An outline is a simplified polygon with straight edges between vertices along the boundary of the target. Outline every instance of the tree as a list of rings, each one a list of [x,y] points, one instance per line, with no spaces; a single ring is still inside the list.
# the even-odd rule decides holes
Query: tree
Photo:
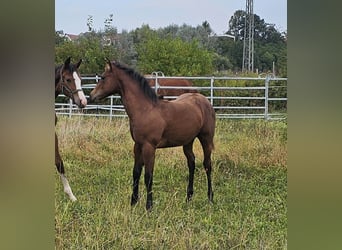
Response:
[[[128,32],[124,29],[121,34],[118,37],[118,41],[116,45],[115,43],[115,47],[117,51],[117,60],[118,60],[127,64],[136,69],[137,59],[136,44],[134,44],[134,31]]]
[[[212,34],[213,30],[212,30],[208,21],[204,21],[203,23],[202,21],[202,26],[205,30],[208,36]]]
[[[243,40],[244,36],[245,18],[246,12],[242,10],[237,10],[234,14],[230,19],[228,23],[228,31],[225,33],[232,35],[236,37],[236,40]]]
[[[136,28],[133,32],[133,41],[136,45],[137,44],[144,42],[148,40],[157,33],[153,30],[148,26],[150,25],[145,25],[145,24],[140,27],[141,28]]]
[[[191,75],[203,75],[212,73],[213,69],[212,60],[212,54],[208,51],[199,47],[198,41],[193,41],[189,43],[183,41],[179,38],[174,38],[162,39],[155,36],[150,39],[138,45],[137,49],[138,55],[138,67],[140,71],[146,74],[150,74],[154,71],[161,71],[166,75],[177,75],[182,76]]]
[[[105,32],[110,31],[112,28],[113,30],[112,22],[113,24],[113,14],[110,14],[108,18],[106,18],[104,24],[105,22]]]
[[[232,39],[225,37],[214,37],[216,36],[210,38],[211,46],[212,50],[218,55],[215,59],[216,60],[215,65],[219,66],[215,68],[218,70],[216,71],[229,70],[237,71],[241,70],[242,60],[242,53],[243,45],[242,41],[237,40],[235,41]],[[223,58],[226,58],[226,62],[230,62],[228,63],[222,63]]]
[[[113,18],[113,13],[108,17],[110,18],[105,19],[105,27],[104,31],[95,31],[93,28],[93,18],[90,14],[87,20],[88,32],[80,34],[77,41],[66,41],[68,40],[62,42],[56,38],[55,49],[55,63],[58,64],[64,62],[67,57],[70,56],[76,60],[83,59],[83,63],[81,65],[81,69],[82,74],[87,74],[102,73],[104,69],[104,60],[106,57],[111,58],[115,58],[118,56],[119,52],[118,48],[119,44],[113,44],[112,42],[116,37],[117,33],[116,28],[112,26]],[[57,31],[56,34],[57,37]]]
[[[275,43],[284,42],[284,36],[280,32],[275,29],[275,25],[266,23],[264,19],[262,19],[256,14],[254,14],[254,40],[265,43],[266,42],[270,42]],[[242,10],[237,10],[234,14],[230,19],[228,25],[229,27],[227,33],[235,36],[239,40],[243,40],[244,36],[245,22],[246,12]]]
[[[67,41],[67,37],[66,39],[65,35],[63,31],[55,31],[55,44],[58,45],[62,44]]]
[[[64,62],[66,57],[70,56],[76,60],[83,59],[83,63],[81,65],[81,69],[82,74],[87,74],[102,73],[104,69],[104,61],[105,57],[115,58],[117,54],[117,50],[112,46],[107,46],[102,43],[101,36],[95,32],[82,34],[79,39],[73,42],[71,41],[64,42],[63,44],[55,45],[55,61],[57,65]]]
[[[254,54],[254,67],[264,72],[270,71],[272,70],[273,62],[276,64],[276,68],[278,69],[278,73],[283,74],[287,72],[286,67],[286,33],[285,35],[276,30],[275,25],[273,24],[266,23],[264,19],[261,19],[259,15],[254,14],[254,49],[255,47]],[[229,21],[229,30],[225,33],[230,34],[235,36],[237,41],[236,45],[240,47],[243,42],[244,36],[245,22],[246,12],[242,10],[237,10],[234,14]],[[240,60],[232,59],[233,65]],[[241,50],[241,55],[238,56],[238,58],[242,58],[242,48]]]
[[[93,16],[92,15],[88,15],[87,22],[88,32],[93,32],[94,31],[93,26]]]

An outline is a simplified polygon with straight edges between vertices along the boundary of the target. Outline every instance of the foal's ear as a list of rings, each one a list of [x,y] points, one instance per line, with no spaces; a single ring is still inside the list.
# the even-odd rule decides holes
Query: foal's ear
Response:
[[[81,58],[77,64],[76,65],[77,70],[82,62],[82,60]]]
[[[105,67],[105,71],[112,71],[112,67],[111,62],[108,58],[105,58],[106,63]]]
[[[70,64],[71,58],[72,57],[68,57],[64,63],[64,66],[68,66]]]

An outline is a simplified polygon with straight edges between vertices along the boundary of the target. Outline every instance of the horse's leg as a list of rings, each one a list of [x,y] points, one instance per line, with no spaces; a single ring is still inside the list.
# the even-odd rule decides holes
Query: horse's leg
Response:
[[[134,159],[133,178],[133,191],[131,199],[131,205],[135,205],[138,201],[139,197],[139,182],[142,170],[143,162],[142,153],[142,149],[140,144],[135,143],[134,148]]]
[[[55,164],[60,175],[64,190],[64,191],[69,197],[72,201],[76,201],[77,200],[72,191],[68,181],[66,177],[65,178],[65,173],[64,166],[63,162],[59,153],[58,142],[57,136],[55,132]]]
[[[213,138],[209,136],[206,134],[205,136],[201,135],[198,137],[201,143],[203,151],[204,157],[203,163],[205,171],[206,171],[208,186],[208,198],[210,202],[213,202],[213,195],[211,177],[212,166],[211,161],[211,154],[214,146],[213,145]]]
[[[193,184],[194,180],[195,162],[195,156],[193,152],[193,141],[188,144],[183,146],[183,151],[187,159],[187,163],[189,171],[189,177],[187,191],[187,201],[190,201],[193,195]]]
[[[151,145],[147,143],[143,145],[142,152],[143,159],[145,166],[145,174],[144,179],[147,192],[146,208],[149,212],[152,209],[153,201],[152,193],[153,177],[154,162],[155,156],[155,151],[156,149]]]

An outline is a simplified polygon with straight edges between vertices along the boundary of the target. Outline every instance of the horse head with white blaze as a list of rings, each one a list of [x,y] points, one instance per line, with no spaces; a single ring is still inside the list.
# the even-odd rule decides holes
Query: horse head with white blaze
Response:
[[[63,94],[73,100],[74,103],[80,108],[84,108],[87,104],[87,100],[81,87],[81,78],[78,69],[83,59],[80,59],[78,63],[74,64],[70,63],[71,59],[69,56],[62,65],[55,67],[55,99],[59,94]]]

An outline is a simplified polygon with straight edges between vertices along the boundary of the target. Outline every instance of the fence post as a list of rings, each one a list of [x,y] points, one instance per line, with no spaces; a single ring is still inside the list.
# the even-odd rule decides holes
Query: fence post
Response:
[[[73,103],[72,99],[69,99],[69,117],[71,117],[72,113],[72,107]]]
[[[212,107],[213,105],[213,93],[214,81],[214,77],[211,77],[210,88],[210,100]]]
[[[158,95],[158,90],[159,86],[158,81],[158,73],[155,78],[155,94]]]
[[[158,90],[160,87],[159,83],[158,82],[158,77],[160,73],[160,76],[164,77],[164,73],[160,71],[156,72],[152,72],[152,78],[154,75],[155,79],[154,77],[155,81],[155,89],[154,89],[157,96],[158,94]]]
[[[110,98],[110,121],[112,121],[113,113],[113,95],[111,95]]]
[[[269,119],[268,109],[269,107],[268,105],[269,91],[269,87],[270,75],[268,75],[270,74],[266,75],[265,80],[265,113],[264,117],[266,121],[267,120]]]

